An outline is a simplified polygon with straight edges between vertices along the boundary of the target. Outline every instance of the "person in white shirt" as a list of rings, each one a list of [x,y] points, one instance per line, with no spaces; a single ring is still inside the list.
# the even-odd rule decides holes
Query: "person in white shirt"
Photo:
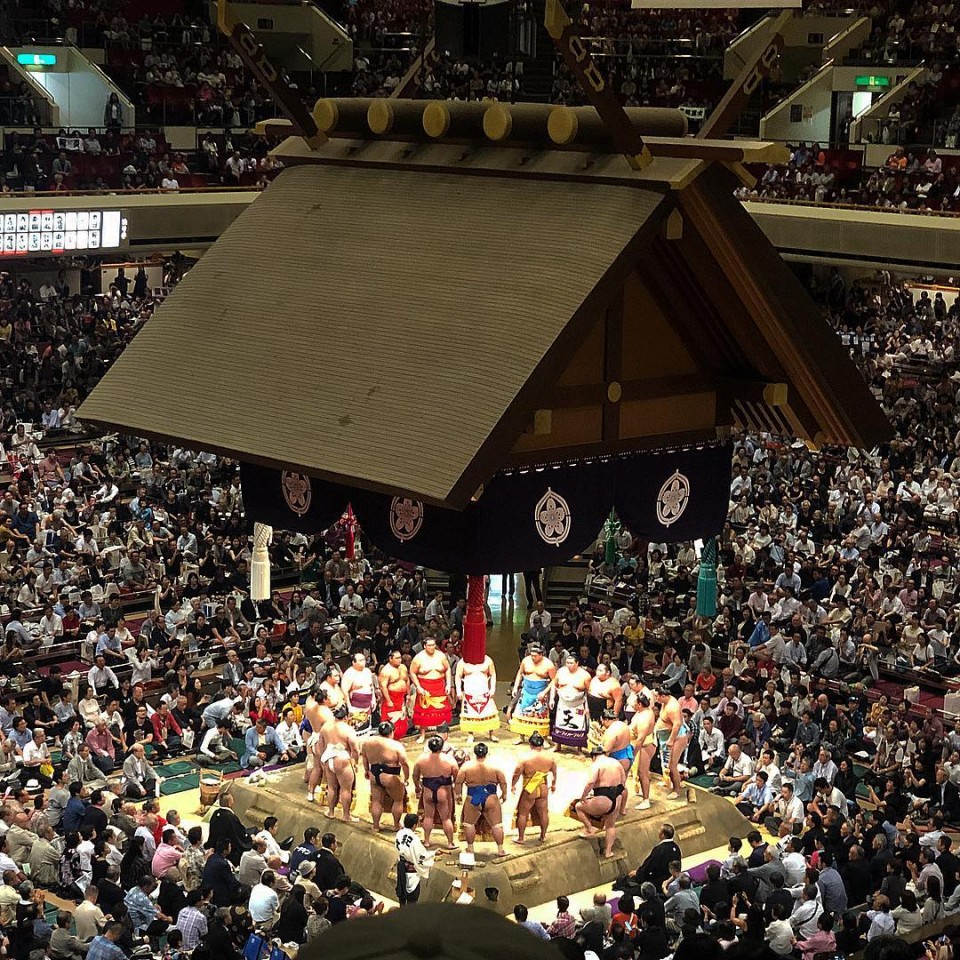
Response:
[[[48,605],[44,609],[44,613],[39,622],[41,637],[41,647],[48,647],[62,639],[63,633],[63,622],[61,617],[55,613],[52,607]]]
[[[774,905],[774,920],[767,924],[765,937],[771,950],[780,956],[789,957],[793,955],[793,946],[794,932],[790,922],[782,916],[784,909],[782,905]]]
[[[229,174],[233,181],[238,182],[246,167],[245,162],[241,157],[239,151],[235,150],[233,154],[226,160],[225,164],[226,172]]]
[[[808,806],[809,810],[815,810],[818,814],[823,815],[829,807],[834,806],[838,808],[841,819],[845,819],[848,811],[846,796],[836,787],[831,785],[825,777],[819,777],[814,781],[815,795]]]
[[[802,889],[798,900],[790,917],[790,922],[798,939],[808,939],[817,931],[817,922],[824,910],[820,898],[819,887],[815,884],[805,884]]]
[[[725,760],[724,736],[715,726],[713,718],[709,716],[704,716],[701,722],[699,740],[705,772],[723,764]]]
[[[98,504],[102,504],[111,503],[119,494],[119,489],[117,485],[107,478],[102,485],[97,490],[94,495],[95,499]]]
[[[263,841],[265,848],[265,854],[268,860],[276,857],[285,863],[289,861],[289,852],[282,849],[275,836],[279,822],[277,817],[273,816],[267,816],[264,821],[264,826],[262,830],[255,835],[255,839]]]
[[[761,754],[761,761],[756,770],[766,772],[768,777],[767,785],[775,795],[779,794],[782,786],[782,777],[780,769],[776,762],[776,754],[769,748],[763,750]]]
[[[95,850],[94,844],[90,836],[84,837],[84,833],[91,828],[83,828],[81,835],[81,840],[76,849],[79,856],[81,875],[78,882],[80,887],[85,890],[92,882],[93,875],[92,866]]]
[[[788,889],[802,883],[806,874],[807,866],[806,859],[802,852],[802,841],[796,837],[789,837],[787,843],[787,850],[781,858],[781,863],[785,872],[784,885]]]
[[[229,720],[225,718],[206,730],[199,749],[198,760],[201,766],[239,760],[238,755],[227,746],[229,734],[231,727]]]
[[[418,817],[416,813],[409,813],[403,817],[403,826],[396,834],[395,842],[399,859],[397,867],[397,895],[400,906],[418,901],[421,889],[421,879],[428,879],[436,851],[427,849],[416,832]]]
[[[252,841],[252,848],[242,853],[238,871],[238,878],[241,883],[254,887],[268,868],[266,853],[266,843],[255,836]]]
[[[126,656],[131,665],[131,684],[148,683],[152,678],[153,670],[159,668],[159,661],[152,655],[153,651],[146,648],[145,640],[125,650]]]
[[[144,844],[143,851],[147,860],[152,862],[153,857],[156,852],[156,842],[154,837],[153,830],[157,823],[155,816],[151,814],[146,817],[143,824],[137,827],[134,836],[143,838]]]
[[[534,617],[539,616],[543,627],[549,631],[552,620],[552,614],[546,609],[543,601],[537,601],[534,610],[530,612],[528,619],[528,624],[532,629]]]
[[[119,680],[111,668],[106,666],[103,654],[96,656],[94,666],[88,671],[88,682],[96,697],[111,687],[119,690]]]
[[[265,870],[261,876],[260,881],[252,888],[249,903],[249,909],[252,921],[256,926],[268,928],[274,924],[279,915],[279,898],[274,888],[276,884],[276,876],[272,870]]]
[[[303,738],[298,725],[295,721],[293,708],[288,708],[283,711],[282,719],[275,729],[277,735],[284,747],[284,751],[294,760],[304,752],[305,748]]]
[[[753,759],[741,750],[738,744],[734,743],[728,747],[728,757],[719,774],[717,788],[722,791],[737,794],[749,780],[753,777],[755,768]]]
[[[52,596],[56,591],[56,582],[52,564],[46,561],[43,566],[42,571],[37,577],[35,583],[35,590],[38,597],[46,598]]]
[[[22,752],[24,771],[29,777],[37,779],[45,788],[53,787],[53,780],[40,772],[41,765],[49,763],[52,767],[50,751],[46,743],[46,733],[40,728],[34,730],[32,739],[24,745]]]
[[[921,492],[920,484],[913,480],[912,473],[908,470],[905,474],[904,479],[898,486],[896,492],[896,499],[900,500],[905,498],[909,500],[914,496],[918,496]]]
[[[93,535],[92,529],[88,527],[83,529],[80,535],[75,542],[75,549],[78,554],[84,554],[91,557],[96,557],[99,553],[99,547]]]
[[[753,611],[757,617],[761,616],[764,611],[770,608],[769,598],[765,590],[762,585],[758,584],[755,589],[750,595],[748,599],[747,604]]]
[[[786,824],[789,828],[804,821],[804,809],[802,801],[795,795],[793,782],[782,782],[780,788],[780,795],[769,807],[770,818],[766,825],[772,832],[776,832],[781,824]]]
[[[823,777],[828,783],[832,785],[838,773],[838,769],[831,756],[829,751],[825,748],[821,747],[818,752],[818,760],[814,763],[812,771],[815,779]]]
[[[434,599],[429,602],[426,608],[425,615],[425,619],[428,623],[432,619],[436,619],[441,625],[445,625],[447,617],[442,592],[438,591]]]
[[[890,911],[890,901],[886,895],[877,892],[873,899],[873,909],[867,911],[866,916],[871,921],[866,936],[868,942],[880,936],[889,935],[894,935],[896,930],[896,923]]]
[[[345,618],[358,618],[364,607],[362,598],[355,593],[352,584],[347,584],[346,591],[340,600],[339,609],[341,616]]]

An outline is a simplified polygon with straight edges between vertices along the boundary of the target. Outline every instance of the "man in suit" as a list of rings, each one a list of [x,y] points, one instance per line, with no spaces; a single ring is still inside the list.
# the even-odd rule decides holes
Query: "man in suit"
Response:
[[[759,831],[753,830],[748,833],[746,839],[751,848],[751,852],[748,857],[746,865],[750,868],[761,867],[765,862],[765,857],[768,844],[764,842]]]
[[[682,852],[674,840],[674,827],[668,823],[663,823],[659,831],[659,842],[652,849],[641,865],[635,870],[630,872],[622,883],[638,890],[640,885],[645,882],[651,882],[659,889],[664,881],[670,876],[669,864],[674,861],[682,861]],[[621,887],[627,893],[626,886]]]
[[[321,839],[321,847],[318,855],[315,859],[316,865],[316,876],[314,880],[321,890],[333,889],[336,879],[346,872],[336,855],[337,839],[333,833],[325,833]]]
[[[848,905],[858,905],[866,902],[873,886],[873,882],[870,869],[865,859],[863,848],[857,845],[850,848],[848,861],[841,872],[841,876],[846,887],[848,895]]]
[[[955,784],[950,781],[948,774],[942,766],[938,766],[935,773],[935,785],[928,806],[928,812],[931,816],[939,812],[945,821],[954,822],[960,819],[960,792]]]
[[[157,777],[153,765],[146,759],[144,747],[141,743],[136,743],[123,764],[124,789],[126,796],[135,799],[142,799],[155,793],[158,783]]]
[[[126,892],[119,883],[119,866],[112,864],[107,867],[106,876],[97,882],[98,896],[97,902],[104,914],[110,914],[116,905],[124,900]]]
[[[230,850],[229,854],[225,854],[235,866],[238,866],[243,852],[251,849],[251,838],[239,818],[232,809],[234,803],[233,798],[229,793],[223,793],[219,800],[219,809],[214,812],[210,820],[208,846],[213,846],[215,850],[220,840],[229,840]]]
[[[92,791],[81,826],[92,826],[98,838],[102,838],[108,825],[108,818],[104,809],[106,802],[102,789]]]
[[[235,688],[239,686],[244,677],[244,666],[240,660],[238,652],[234,649],[230,649],[227,654],[227,661],[223,666],[221,673],[221,679],[225,685],[229,685]]]
[[[784,869],[779,857],[779,853],[776,848],[768,845],[764,854],[764,863],[759,866],[748,868],[748,874],[756,878],[760,881],[757,891],[757,903],[764,904],[773,890],[773,876],[785,876]]]
[[[960,859],[952,851],[952,838],[943,833],[936,844],[939,852],[936,862],[941,871],[943,878],[943,895],[944,899],[952,895],[960,880]]]
[[[628,673],[634,674],[639,676],[643,675],[644,654],[642,650],[637,649],[633,642],[627,640],[624,650],[621,654],[618,663],[618,668],[621,675]]]
[[[202,877],[202,887],[211,889],[214,904],[219,907],[232,905],[239,887],[239,883],[231,866],[231,847],[230,840],[224,837],[215,842],[214,853],[209,856],[204,866]]]

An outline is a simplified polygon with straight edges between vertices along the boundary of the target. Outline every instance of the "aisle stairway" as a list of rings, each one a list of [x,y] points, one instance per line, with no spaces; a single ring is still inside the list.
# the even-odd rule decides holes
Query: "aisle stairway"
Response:
[[[587,560],[574,559],[544,569],[544,600],[547,608],[555,618],[559,617],[567,606],[569,599],[575,596],[579,598],[584,595],[584,588],[588,567]]]

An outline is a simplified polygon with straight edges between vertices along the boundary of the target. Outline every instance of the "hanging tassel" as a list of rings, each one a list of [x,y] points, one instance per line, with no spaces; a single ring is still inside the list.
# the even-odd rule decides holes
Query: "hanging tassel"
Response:
[[[250,582],[250,593],[251,599],[257,602],[266,600],[270,597],[271,591],[270,568],[270,558],[268,548],[272,538],[273,528],[260,522],[254,522],[254,544],[252,556]]]

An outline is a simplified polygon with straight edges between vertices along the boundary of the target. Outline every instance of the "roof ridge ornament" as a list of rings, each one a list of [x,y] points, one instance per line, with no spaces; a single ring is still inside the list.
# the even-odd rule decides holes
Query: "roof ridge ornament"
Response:
[[[235,17],[228,9],[228,0],[217,0],[217,27],[224,34],[247,68],[266,89],[275,103],[293,125],[297,132],[312,149],[317,149],[327,142],[327,137],[319,129],[315,120],[300,98],[296,90],[283,80],[249,26]]]
[[[566,65],[578,80],[587,97],[610,132],[613,140],[633,169],[642,170],[650,164],[653,158],[641,135],[631,121],[597,65],[559,0],[546,0],[545,13],[545,28],[557,47]]]

